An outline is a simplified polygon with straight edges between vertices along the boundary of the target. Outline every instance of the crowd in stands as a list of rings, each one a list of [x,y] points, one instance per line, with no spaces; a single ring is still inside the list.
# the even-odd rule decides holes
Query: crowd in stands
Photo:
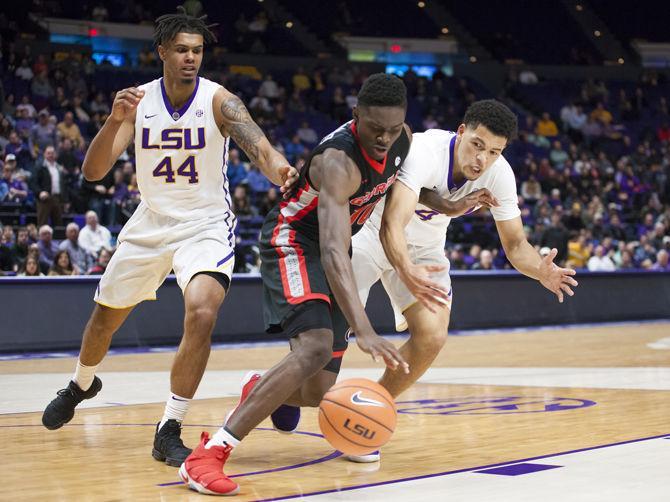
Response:
[[[556,246],[559,263],[581,269],[598,270],[636,269],[670,270],[670,206],[669,201],[670,131],[667,101],[655,91],[668,83],[648,78],[631,93],[613,93],[604,82],[587,82],[573,98],[560,104],[560,114],[540,113],[534,115],[502,96],[520,116],[520,137],[504,151],[518,180],[519,204],[529,240],[542,254]],[[86,148],[107,117],[114,95],[95,86],[96,65],[90,58],[74,52],[57,59],[11,48],[3,53],[0,122],[0,215],[5,223],[0,239],[0,271],[6,274],[61,275],[102,273],[113,251],[116,235],[140,202],[135,172],[133,146],[129,147],[105,178],[96,182],[85,181],[80,171]],[[322,136],[351,117],[357,90],[367,74],[360,67],[299,69],[282,75],[264,74],[259,80],[227,71],[205,74],[241,95],[273,144],[299,169]],[[229,152],[228,173],[234,209],[238,217],[236,273],[258,271],[258,233],[263,217],[279,199],[277,189],[234,147]],[[404,77],[410,96],[408,119],[414,131],[437,127],[455,130],[469,103],[490,96],[476,82],[436,73],[430,80],[409,72]],[[453,269],[496,269],[509,268],[488,210],[454,220],[449,232],[447,250]]]

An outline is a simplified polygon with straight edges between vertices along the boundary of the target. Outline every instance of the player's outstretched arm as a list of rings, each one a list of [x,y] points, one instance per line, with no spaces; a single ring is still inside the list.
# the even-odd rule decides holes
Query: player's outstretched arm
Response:
[[[230,136],[249,158],[271,182],[279,186],[282,193],[288,193],[298,178],[298,171],[292,167],[283,155],[273,148],[260,128],[254,121],[247,109],[239,97],[222,88],[215,94],[213,106],[217,123],[223,136]]]
[[[484,188],[476,190],[455,201],[448,200],[442,197],[437,192],[423,187],[418,201],[427,207],[451,217],[458,217],[479,206],[491,208],[500,205],[498,201],[489,190]]]
[[[527,240],[520,216],[509,220],[496,221],[497,230],[507,257],[514,267],[523,274],[539,281],[546,288],[555,294],[562,304],[565,294],[573,297],[574,293],[571,287],[576,287],[579,283],[572,277],[577,273],[572,269],[558,267],[553,261],[557,254],[557,249],[552,249],[549,255],[542,258]]]
[[[405,233],[405,228],[413,215],[417,202],[417,194],[400,180],[393,185],[390,192],[387,196],[379,234],[382,245],[389,261],[401,279],[416,298],[428,309],[432,312],[444,305],[439,299],[448,300],[448,291],[444,290],[442,286],[429,279],[429,274],[444,270],[445,266],[440,264],[430,265],[417,265],[413,264],[409,255]]]
[[[89,181],[96,181],[102,179],[109,171],[114,163],[132,141],[134,133],[135,114],[140,101],[144,95],[144,91],[137,88],[133,87],[116,92],[110,115],[101,129],[96,135],[89,146],[82,167],[83,176]]]
[[[351,244],[351,229],[349,207],[349,197],[357,191],[361,181],[360,172],[349,158],[341,151],[330,149],[313,159],[310,168],[310,177],[319,189],[319,198],[318,211],[321,260],[331,289],[344,315],[355,334],[358,346],[377,360],[381,357],[389,368],[395,369],[401,367],[407,373],[408,367],[398,349],[390,342],[378,336],[372,327],[359,298],[348,251]]]

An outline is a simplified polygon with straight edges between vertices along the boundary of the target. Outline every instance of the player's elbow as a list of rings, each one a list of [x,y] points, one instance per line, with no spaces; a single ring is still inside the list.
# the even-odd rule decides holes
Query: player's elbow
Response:
[[[93,173],[89,170],[82,168],[82,170],[83,176],[86,181],[91,182],[99,181],[102,177],[98,175],[96,174],[98,173]]]

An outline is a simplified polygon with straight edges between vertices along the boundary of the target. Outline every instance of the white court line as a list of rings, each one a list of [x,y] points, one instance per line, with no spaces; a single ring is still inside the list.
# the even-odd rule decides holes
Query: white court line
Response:
[[[643,390],[670,390],[670,367],[582,368],[478,368],[430,368],[421,379],[419,383],[562,388],[636,389]],[[87,408],[105,406],[154,403],[163,402],[169,395],[169,371],[156,372],[102,372],[98,374],[103,381],[103,390],[95,399],[81,403],[80,408]],[[4,390],[0,395],[0,414],[42,411],[55,396],[57,390],[66,386],[72,373],[40,373],[36,374],[0,374],[0,386]],[[207,370],[194,399],[204,399],[234,396],[239,395],[239,382],[248,370]],[[339,379],[359,377],[377,380],[382,374],[383,368],[343,369]]]

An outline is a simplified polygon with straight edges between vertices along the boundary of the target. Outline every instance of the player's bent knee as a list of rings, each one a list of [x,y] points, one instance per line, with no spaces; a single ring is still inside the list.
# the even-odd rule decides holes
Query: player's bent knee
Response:
[[[218,309],[206,305],[202,305],[194,308],[187,309],[186,316],[186,324],[194,324],[200,328],[212,328],[216,321],[218,316]]]
[[[306,371],[310,375],[323,368],[330,360],[332,356],[332,332],[328,330],[313,330],[302,335],[300,344],[293,353],[299,358],[301,365]]]

